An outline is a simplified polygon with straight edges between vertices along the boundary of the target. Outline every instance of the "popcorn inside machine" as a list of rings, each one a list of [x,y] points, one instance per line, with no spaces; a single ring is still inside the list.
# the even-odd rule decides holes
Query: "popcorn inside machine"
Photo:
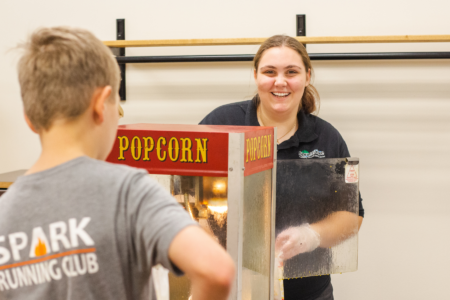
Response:
[[[119,126],[116,141],[107,161],[146,169],[152,177],[168,190],[193,219],[221,245],[226,249],[236,263],[236,277],[229,299],[273,299],[273,259],[275,228],[275,200],[276,152],[274,148],[276,130],[271,127],[250,127],[195,125],[132,124]],[[190,299],[190,283],[186,277],[177,277],[169,275],[170,300]]]

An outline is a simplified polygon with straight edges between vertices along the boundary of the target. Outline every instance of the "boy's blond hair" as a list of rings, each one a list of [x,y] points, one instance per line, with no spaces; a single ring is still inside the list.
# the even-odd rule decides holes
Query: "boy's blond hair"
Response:
[[[29,39],[23,46],[25,52],[18,64],[19,81],[25,113],[32,123],[36,130],[48,130],[56,119],[74,119],[81,115],[88,108],[92,96],[96,88],[110,85],[112,89],[111,99],[115,100],[120,81],[120,75],[118,66],[111,52],[103,43],[87,30],[62,27],[40,29],[34,32]]]

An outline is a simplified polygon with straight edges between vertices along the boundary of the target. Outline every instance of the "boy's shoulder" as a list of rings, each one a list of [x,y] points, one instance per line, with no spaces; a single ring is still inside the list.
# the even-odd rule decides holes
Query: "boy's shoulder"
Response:
[[[84,171],[88,169],[90,173],[94,173],[91,175],[102,174],[106,178],[117,176],[121,177],[124,176],[128,176],[136,174],[145,175],[149,175],[145,170],[132,167],[127,165],[117,164],[94,159],[84,156],[76,159],[80,161],[74,162],[72,166],[68,166],[74,170]]]
[[[162,188],[143,170],[121,165],[113,164],[85,157],[80,157],[50,169],[20,177],[10,187],[0,199],[0,233],[5,230],[13,231],[13,227],[17,227],[19,219],[25,231],[33,224],[50,223],[55,222],[60,219],[65,220],[90,216],[94,225],[94,219],[103,224],[109,220],[110,224],[118,213],[122,215],[125,211],[136,211],[140,202],[150,200],[154,203],[166,200],[167,196],[160,196]]]
[[[24,176],[19,177],[15,183],[11,186],[2,198],[2,200],[6,200],[10,196],[27,195],[38,192],[49,195],[58,194],[63,190],[69,192],[83,193],[108,194],[115,191],[119,191],[123,186],[130,185],[142,178],[148,177],[148,173],[144,170],[122,165],[114,164],[98,160],[83,156],[74,159],[57,166],[50,169]]]
[[[62,176],[68,176],[72,177],[76,174],[83,173],[82,177],[94,177],[98,180],[107,180],[118,179],[135,175],[147,175],[148,173],[144,170],[135,168],[125,165],[115,164],[83,156],[74,159],[49,170],[43,171],[54,174],[46,174],[45,177],[52,175],[54,176],[58,174]],[[36,173],[37,176],[40,173]],[[82,179],[79,176],[78,179]]]

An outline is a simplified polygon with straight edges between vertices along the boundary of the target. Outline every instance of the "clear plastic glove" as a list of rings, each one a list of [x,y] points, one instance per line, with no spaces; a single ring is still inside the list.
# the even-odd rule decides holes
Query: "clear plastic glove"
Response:
[[[287,229],[282,232],[277,236],[275,245],[276,251],[280,253],[279,259],[286,260],[291,258],[301,253],[310,252],[316,249],[320,244],[320,235],[310,227],[307,223],[297,227],[291,227]]]

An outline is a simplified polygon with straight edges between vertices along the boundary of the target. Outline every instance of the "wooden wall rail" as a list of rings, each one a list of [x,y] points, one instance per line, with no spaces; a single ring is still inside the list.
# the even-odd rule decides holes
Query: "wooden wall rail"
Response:
[[[5,189],[9,188],[16,179],[20,176],[24,175],[26,171],[27,170],[19,170],[17,171],[16,171],[0,174],[0,189]]]
[[[223,39],[189,39],[167,40],[127,40],[105,41],[104,44],[109,47],[121,48],[130,47],[153,47],[176,46],[211,46],[234,45],[260,45],[267,38],[225,38]],[[358,36],[336,37],[294,37],[303,44],[333,44],[356,43],[413,43],[436,42],[450,42],[450,35],[405,35],[401,36]]]

